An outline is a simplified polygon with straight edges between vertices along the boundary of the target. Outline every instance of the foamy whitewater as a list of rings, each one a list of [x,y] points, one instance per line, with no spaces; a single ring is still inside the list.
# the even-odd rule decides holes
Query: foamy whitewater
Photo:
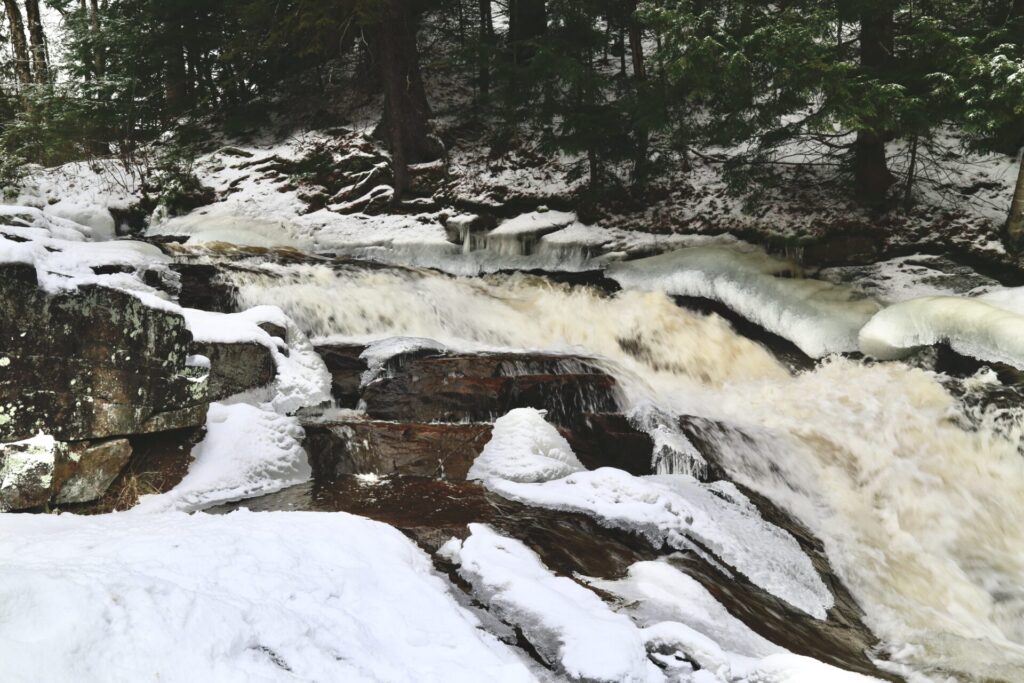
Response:
[[[865,610],[869,626],[885,641],[892,660],[932,680],[970,677],[1021,680],[1024,669],[1024,462],[1020,449],[1020,418],[1013,430],[982,419],[974,431],[965,431],[960,407],[934,374],[899,363],[877,364],[835,357],[822,361],[816,369],[794,375],[757,344],[736,334],[725,320],[680,309],[657,283],[608,295],[589,288],[560,285],[522,274],[468,279],[409,269],[349,269],[316,265],[263,265],[233,275],[241,306],[272,304],[281,308],[313,339],[370,340],[396,336],[428,338],[452,348],[507,348],[589,353],[598,356],[623,384],[629,406],[637,413],[691,414],[726,423],[745,438],[723,434],[716,445],[731,477],[781,504],[823,540],[832,565]],[[768,307],[773,297],[795,296],[804,302],[799,325],[809,352],[856,345],[856,331],[875,311],[875,305],[823,287],[823,296],[773,283],[774,291],[757,290],[761,276],[735,278],[725,256],[718,288],[727,294],[732,282],[758,292]],[[833,321],[819,342],[809,336],[821,316]],[[622,269],[620,280],[626,285],[631,271]]]

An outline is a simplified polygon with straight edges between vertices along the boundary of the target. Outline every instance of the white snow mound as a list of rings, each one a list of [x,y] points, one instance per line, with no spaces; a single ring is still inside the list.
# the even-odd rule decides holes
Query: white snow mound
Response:
[[[551,481],[585,469],[573,452],[569,444],[556,428],[545,420],[543,411],[530,408],[514,409],[495,422],[491,438],[474,462],[467,475],[468,479],[485,481],[492,479],[523,483]]]

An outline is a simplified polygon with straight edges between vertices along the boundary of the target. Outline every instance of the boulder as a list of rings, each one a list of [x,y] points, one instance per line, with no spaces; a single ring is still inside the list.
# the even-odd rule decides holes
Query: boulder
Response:
[[[276,366],[271,350],[263,345],[255,343],[217,343],[205,342],[192,344],[192,353],[206,357],[210,360],[208,397],[210,401],[217,401],[242,392],[266,386],[275,380]]]
[[[362,389],[367,414],[376,419],[421,422],[472,422],[491,421],[515,408],[528,407],[546,410],[548,420],[557,425],[574,426],[583,414],[617,412],[617,385],[612,377],[581,357],[544,354],[501,353],[489,354],[439,354],[435,353],[402,354],[387,361],[380,376]]]
[[[358,474],[398,474],[431,477],[442,479],[464,480],[471,465],[490,438],[492,425],[477,423],[452,424],[388,422],[355,418],[350,420],[307,424],[305,446],[315,480],[329,480],[341,475]]]
[[[131,446],[126,439],[68,443],[58,441],[51,436],[41,434],[31,439],[0,445],[0,511],[16,511],[44,508],[52,503],[61,504],[90,502],[102,497],[127,464],[132,454]]]
[[[49,503],[53,491],[54,475],[59,462],[67,459],[66,446],[51,437],[40,434],[30,439],[0,445],[0,512],[15,511],[44,507]]]
[[[50,295],[37,287],[34,267],[22,264],[0,264],[0,393],[0,442],[20,441],[43,431],[60,441],[83,441],[204,424],[208,398],[204,372],[186,365],[192,339],[182,316],[146,306],[128,293],[97,286],[82,286],[76,291]]]
[[[61,505],[93,502],[103,496],[128,463],[132,455],[132,448],[128,439],[113,439],[94,443],[80,442],[68,445],[67,471],[58,477],[62,481],[53,501]]]

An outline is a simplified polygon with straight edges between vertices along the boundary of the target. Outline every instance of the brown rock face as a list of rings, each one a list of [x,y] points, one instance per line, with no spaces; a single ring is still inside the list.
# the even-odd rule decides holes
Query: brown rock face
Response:
[[[388,475],[397,473],[443,479],[464,480],[470,467],[490,438],[492,425],[478,423],[456,424],[404,423],[354,419],[349,421],[307,425],[305,444],[314,478],[329,480],[341,475],[369,473]]]
[[[316,347],[316,350],[322,358],[332,376],[332,395],[342,408],[355,408],[359,401],[360,395],[360,384],[362,375],[368,368],[367,363],[359,357],[367,347],[357,344],[333,344]]]
[[[578,357],[537,354],[476,354],[420,355],[410,354],[393,358],[386,364],[382,376],[362,389],[367,414],[376,419],[420,422],[439,421],[453,422],[494,420],[515,408],[529,407],[548,410],[547,419],[556,424],[570,426],[584,413],[616,412],[618,408],[615,380],[588,361]]]
[[[419,476],[450,480],[464,480],[473,462],[490,439],[493,425],[489,423],[434,423],[394,422],[354,418],[349,420],[307,423],[305,444],[315,480],[331,480],[342,475],[367,474]],[[650,437],[635,429],[620,415],[599,414],[582,416],[575,428],[558,428],[586,468],[615,467],[636,474],[651,474],[651,457],[653,446]]]
[[[254,343],[196,343],[192,345],[193,353],[208,357],[210,361],[209,386],[209,401],[217,401],[239,393],[268,385],[273,381],[276,375],[276,368],[273,356],[270,350],[262,345]]]

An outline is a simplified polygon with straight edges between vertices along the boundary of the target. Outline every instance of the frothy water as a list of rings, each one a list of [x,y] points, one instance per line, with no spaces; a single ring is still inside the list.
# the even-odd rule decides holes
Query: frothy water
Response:
[[[725,429],[714,444],[733,479],[765,494],[796,516],[823,540],[834,567],[865,609],[870,627],[890,645],[892,658],[931,678],[1024,681],[1024,458],[1021,454],[1021,416],[991,420],[967,415],[935,374],[899,363],[873,364],[832,357],[814,369],[794,376],[757,343],[737,335],[723,319],[680,310],[665,293],[626,291],[609,296],[587,287],[571,287],[524,275],[454,278],[427,271],[338,269],[322,265],[267,265],[233,275],[240,305],[278,304],[313,338],[368,340],[394,336],[428,337],[455,348],[506,348],[587,353],[601,357],[622,382],[631,406],[650,415],[696,415],[728,423],[745,436],[735,439]],[[678,434],[668,432],[664,441],[679,451]]]

